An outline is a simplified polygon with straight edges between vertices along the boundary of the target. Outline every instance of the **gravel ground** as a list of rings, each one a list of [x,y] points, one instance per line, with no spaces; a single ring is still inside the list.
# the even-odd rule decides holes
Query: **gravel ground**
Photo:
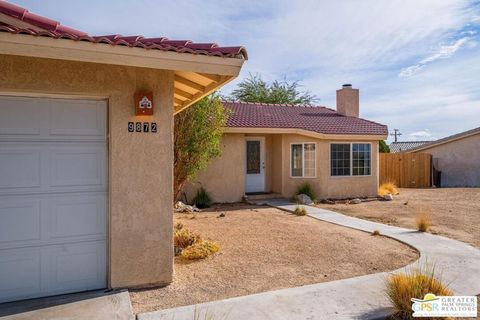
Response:
[[[279,289],[335,280],[396,269],[408,264],[418,258],[418,253],[409,247],[389,238],[377,236],[305,217],[298,217],[273,208],[248,206],[236,204],[218,206],[198,214],[194,220],[191,214],[175,214],[175,222],[181,222],[193,231],[218,242],[222,248],[217,254],[204,260],[192,262],[176,258],[174,280],[171,285],[161,288],[130,291],[131,300],[135,313],[145,312]],[[227,216],[222,218],[217,217],[223,210]]]
[[[338,204],[332,205],[319,203],[319,207],[361,218],[398,226],[415,229],[415,216],[418,209],[428,210],[432,220],[431,233],[442,235],[471,244],[480,249],[480,188],[443,188],[431,189],[399,189],[400,194],[394,197],[394,201],[380,201],[366,202],[359,204]]]

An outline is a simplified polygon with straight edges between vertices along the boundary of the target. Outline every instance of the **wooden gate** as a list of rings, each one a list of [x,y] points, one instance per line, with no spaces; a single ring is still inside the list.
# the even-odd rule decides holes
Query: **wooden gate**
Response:
[[[380,184],[387,182],[394,182],[398,187],[409,188],[426,188],[431,186],[431,155],[426,153],[380,153],[380,172],[379,176]]]

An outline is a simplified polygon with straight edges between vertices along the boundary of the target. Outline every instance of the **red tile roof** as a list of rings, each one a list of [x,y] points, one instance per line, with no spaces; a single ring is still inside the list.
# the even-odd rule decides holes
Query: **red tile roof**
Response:
[[[170,40],[164,37],[150,38],[146,38],[137,35],[131,36],[114,35],[96,36],[91,36],[84,32],[62,25],[58,22],[48,18],[31,13],[26,9],[16,5],[0,0],[0,13],[10,16],[24,22],[42,29],[24,28],[0,22],[0,32],[6,32],[16,34],[25,34],[35,36],[45,36],[57,39],[68,39],[78,41],[86,41],[94,43],[104,43],[112,45],[119,45],[131,47],[138,47],[146,49],[154,49],[164,51],[172,51],[180,53],[200,54],[201,55],[247,59],[247,53],[245,48],[240,46],[228,47],[222,47],[215,43],[195,43],[189,40]]]
[[[321,106],[301,106],[236,102],[224,102],[224,106],[233,111],[228,120],[227,127],[238,128],[282,128],[301,129],[318,133],[325,134],[360,135],[382,135],[386,136],[388,133],[387,126],[374,122],[354,117],[347,117],[339,114],[334,110]]]

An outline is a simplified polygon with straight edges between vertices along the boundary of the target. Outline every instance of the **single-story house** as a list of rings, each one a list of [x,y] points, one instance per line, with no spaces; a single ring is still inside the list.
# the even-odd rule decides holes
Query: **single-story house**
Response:
[[[237,76],[248,55],[243,47],[223,47],[213,43],[195,43],[190,41],[115,35],[92,36],[4,1],[0,3],[0,302],[102,288],[135,287],[167,284],[172,281],[173,267],[173,115]]]
[[[387,126],[359,118],[359,90],[345,84],[342,89],[337,90],[337,109],[333,110],[322,106],[287,105],[235,102],[224,102],[225,107],[231,111],[222,141],[223,153],[221,157],[214,159],[207,169],[199,173],[197,179],[184,188],[186,197],[190,202],[200,185],[205,188],[215,202],[235,202],[252,193],[274,193],[290,198],[301,183],[308,182],[314,189],[318,198],[340,198],[370,196],[377,195],[379,178],[378,159],[378,141],[386,139],[388,135]]]
[[[435,169],[441,172],[440,187],[480,187],[480,127],[474,129],[463,132],[428,143],[409,150],[406,152],[419,153],[427,153],[432,155],[432,162]]]
[[[389,144],[390,153],[392,153],[405,152],[409,150],[423,145],[431,142],[433,141],[396,141],[398,142],[393,142]]]

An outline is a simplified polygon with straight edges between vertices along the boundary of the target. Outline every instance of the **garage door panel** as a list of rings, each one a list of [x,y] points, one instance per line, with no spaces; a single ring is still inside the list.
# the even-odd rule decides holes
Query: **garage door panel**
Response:
[[[107,245],[107,163],[106,120],[107,110],[105,101],[98,101],[0,96],[0,302],[94,289],[106,287]]]
[[[44,118],[35,101],[30,98],[18,97],[1,97],[0,102],[1,117],[0,118],[0,138],[6,138],[10,137],[17,138],[25,138],[25,136],[39,136],[41,133],[41,128]]]
[[[45,253],[45,261],[48,261],[47,269],[49,274],[45,277],[45,283],[46,289],[51,293],[62,292],[66,292],[74,290],[91,290],[106,287],[106,261],[105,257],[106,249],[106,245],[105,241],[98,241],[96,242],[90,242],[67,245],[49,246]]]
[[[70,241],[73,239],[81,240],[86,238],[91,240],[92,236],[102,239],[106,238],[106,218],[105,214],[106,208],[106,195],[94,195],[90,196],[78,196],[54,198],[49,201],[48,220],[47,225],[49,229],[48,233],[51,240],[62,241]]]
[[[40,248],[23,248],[25,249],[5,250],[0,250],[0,301],[6,301],[13,300],[19,297],[27,297],[38,296],[41,292],[41,252]]]
[[[9,191],[20,188],[40,188],[41,180],[41,150],[39,147],[27,146],[15,146],[0,144],[0,189],[9,189]]]
[[[41,203],[40,199],[35,200],[15,199],[5,200],[0,197],[0,246],[17,245],[19,241],[24,243],[41,240]]]
[[[103,138],[105,134],[105,127],[106,109],[103,102],[80,100],[76,101],[56,99],[53,101],[48,101],[50,113],[50,127],[49,134],[55,136],[97,136]]]
[[[105,186],[105,148],[102,146],[82,146],[75,147],[63,147],[51,148],[49,152],[50,180],[50,186],[55,187],[101,186]]]

